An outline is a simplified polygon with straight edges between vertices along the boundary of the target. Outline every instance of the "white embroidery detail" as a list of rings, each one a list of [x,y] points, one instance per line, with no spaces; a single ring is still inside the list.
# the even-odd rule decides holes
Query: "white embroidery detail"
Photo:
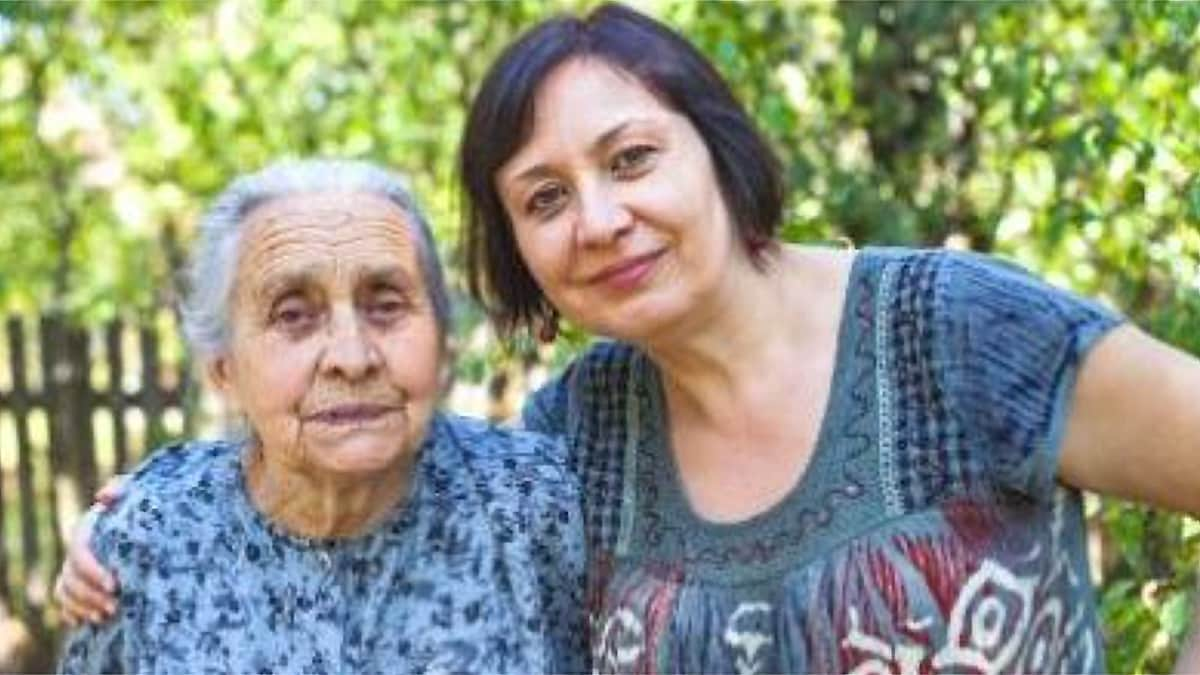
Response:
[[[631,670],[645,652],[645,636],[643,624],[637,615],[629,608],[622,608],[611,614],[606,620],[596,647],[594,667],[602,672],[623,672]]]
[[[739,675],[753,675],[760,670],[761,664],[758,659],[758,651],[774,641],[771,636],[759,630],[740,630],[739,625],[743,620],[756,615],[765,615],[769,618],[772,611],[771,605],[760,602],[756,603],[741,603],[730,616],[723,636],[727,644],[736,651],[739,652],[735,658],[735,666]]]
[[[920,673],[920,666],[926,655],[926,650],[918,645],[899,645],[892,647],[879,638],[868,635],[861,630],[859,614],[855,607],[849,607],[850,632],[842,641],[842,646],[858,650],[875,657],[860,663],[851,671],[851,675],[889,675],[897,672],[901,675],[915,675]],[[928,620],[917,620],[928,625]]]
[[[910,644],[891,646],[883,638],[864,633],[857,608],[849,607],[849,633],[840,644],[861,652],[866,658],[851,671],[860,675],[919,672],[921,664],[930,658],[926,668],[938,673],[1007,671],[1044,672],[1061,669],[1068,661],[1093,668],[1099,652],[1089,625],[1090,615],[1082,603],[1067,611],[1063,594],[1067,589],[1080,589],[1086,581],[1072,568],[1069,557],[1062,547],[1066,491],[1056,493],[1049,549],[1036,545],[1026,553],[1014,558],[1020,567],[1030,563],[1037,569],[1039,560],[1047,560],[1044,574],[1019,575],[993,560],[985,559],[962,587],[946,620],[944,640],[937,635],[939,622],[930,617],[902,619],[902,624],[909,633],[925,633],[940,647],[930,660],[931,648]]]
[[[1020,647],[1031,620],[1033,595],[1037,582],[1037,577],[1019,577],[995,562],[989,559],[969,578],[951,611],[945,646],[934,657],[932,665],[936,670],[994,672],[1009,669]]]

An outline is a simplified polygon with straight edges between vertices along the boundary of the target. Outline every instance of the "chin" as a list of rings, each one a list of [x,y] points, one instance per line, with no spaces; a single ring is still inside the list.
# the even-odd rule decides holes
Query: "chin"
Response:
[[[367,439],[357,438],[347,439],[335,446],[316,449],[315,456],[319,458],[317,463],[323,470],[338,474],[353,475],[367,475],[381,473],[403,464],[417,450],[418,442],[406,442],[398,448],[396,441],[399,435],[394,435],[389,438],[377,438]]]
[[[608,317],[603,318],[597,327],[590,329],[596,333],[612,338],[629,342],[642,342],[671,331],[675,327],[679,325],[686,315],[686,311],[675,303],[653,302],[627,303],[618,308]]]

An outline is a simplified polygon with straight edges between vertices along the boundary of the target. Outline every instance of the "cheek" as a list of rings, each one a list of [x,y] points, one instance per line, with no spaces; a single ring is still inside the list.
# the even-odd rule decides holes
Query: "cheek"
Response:
[[[562,233],[567,231],[567,224],[557,222],[544,224],[538,227],[515,233],[515,241],[518,253],[536,282],[544,289],[548,290],[556,276],[563,274],[570,262],[569,248],[566,237]]]
[[[292,410],[298,405],[309,388],[316,351],[312,345],[271,340],[264,340],[244,350],[244,355],[239,361],[242,385],[238,388],[245,393],[242,397],[247,409],[268,412]]]
[[[438,395],[441,382],[440,378],[443,361],[437,329],[431,325],[412,329],[396,335],[382,336],[380,344],[387,363],[391,379],[396,386],[406,391],[413,398],[434,401]]]

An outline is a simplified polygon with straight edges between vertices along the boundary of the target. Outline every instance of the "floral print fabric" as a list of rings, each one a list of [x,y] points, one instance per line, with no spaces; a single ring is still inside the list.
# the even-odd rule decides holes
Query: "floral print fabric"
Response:
[[[313,540],[290,535],[262,516],[250,503],[243,484],[240,446],[223,442],[195,442],[158,451],[138,469],[121,504],[98,521],[93,539],[98,556],[120,578],[119,615],[108,623],[80,628],[67,641],[59,670],[71,673],[576,672],[586,669],[582,603],[583,543],[576,481],[565,465],[561,445],[546,436],[497,428],[463,418],[437,416],[421,452],[408,501],[372,532],[349,540]]]

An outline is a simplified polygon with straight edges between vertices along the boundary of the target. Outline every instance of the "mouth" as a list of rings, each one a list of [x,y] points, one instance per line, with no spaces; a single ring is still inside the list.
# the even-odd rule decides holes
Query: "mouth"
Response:
[[[334,426],[349,426],[365,424],[382,418],[392,413],[400,411],[403,407],[395,405],[369,404],[348,404],[327,407],[303,416],[303,421]]]
[[[628,290],[633,288],[648,276],[655,263],[666,251],[665,247],[644,254],[627,258],[605,268],[599,272],[586,278],[587,284],[602,285],[613,287],[619,290]]]

